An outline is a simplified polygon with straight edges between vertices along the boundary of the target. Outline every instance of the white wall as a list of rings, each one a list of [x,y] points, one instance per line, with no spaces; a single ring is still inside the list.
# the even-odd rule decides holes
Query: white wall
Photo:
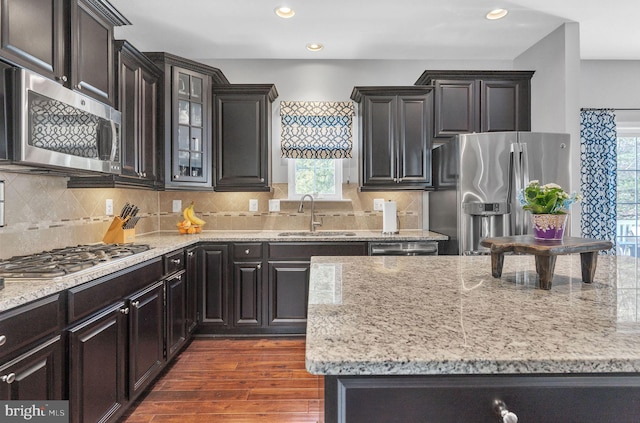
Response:
[[[514,64],[515,69],[527,69],[536,71],[532,80],[532,131],[569,133],[571,137],[571,183],[570,190],[579,190],[580,176],[580,122],[579,118],[580,110],[580,75],[581,69],[579,35],[579,27],[577,23],[565,23],[515,59]],[[580,206],[574,206],[571,211],[572,216],[571,223],[572,234],[576,235],[580,234]]]
[[[279,101],[348,101],[354,86],[412,85],[426,69],[436,70],[443,69],[499,69],[508,70],[512,69],[512,61],[408,61],[374,60],[199,60],[203,62],[221,69],[231,83],[274,83],[279,93],[273,108],[272,154],[273,160],[273,183],[283,183],[287,181],[287,173],[286,160],[280,158],[280,128]],[[345,161],[343,172],[345,178],[350,177],[350,182],[358,182],[358,122],[356,117],[353,122],[354,132],[354,158]]]
[[[580,96],[580,106],[586,108],[612,108],[616,109],[629,108],[640,109],[640,60],[634,60],[623,61],[619,60],[604,61],[591,60],[581,61]]]

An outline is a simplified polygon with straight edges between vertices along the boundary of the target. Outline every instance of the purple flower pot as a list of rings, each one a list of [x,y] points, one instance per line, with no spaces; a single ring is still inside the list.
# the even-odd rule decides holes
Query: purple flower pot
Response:
[[[562,240],[569,214],[532,214],[531,219],[534,238],[540,240]]]

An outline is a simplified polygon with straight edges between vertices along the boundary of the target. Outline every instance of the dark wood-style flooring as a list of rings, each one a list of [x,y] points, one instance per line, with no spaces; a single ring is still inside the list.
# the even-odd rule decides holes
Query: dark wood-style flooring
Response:
[[[215,422],[228,423],[314,423],[323,421],[323,377],[309,374],[305,369],[305,338],[234,339],[196,338],[192,342],[156,382],[154,386],[135,403],[119,423]]]

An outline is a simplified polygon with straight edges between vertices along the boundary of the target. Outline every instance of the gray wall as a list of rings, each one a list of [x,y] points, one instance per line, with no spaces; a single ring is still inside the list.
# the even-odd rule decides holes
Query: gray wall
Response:
[[[640,60],[616,61],[606,61],[586,60],[581,62],[580,87],[580,106],[586,108],[631,108],[640,109]]]

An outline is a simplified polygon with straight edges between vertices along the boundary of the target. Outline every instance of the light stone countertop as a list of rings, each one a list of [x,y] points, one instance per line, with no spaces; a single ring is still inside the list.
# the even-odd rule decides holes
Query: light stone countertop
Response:
[[[277,234],[288,231],[205,231],[197,235],[182,235],[176,232],[161,232],[136,237],[135,243],[142,244],[149,244],[152,248],[148,251],[95,266],[66,276],[62,276],[50,279],[24,280],[5,280],[5,287],[0,292],[0,312],[10,309],[101,277],[179,249],[201,242],[265,242],[269,241],[292,242],[343,241],[412,240],[446,240],[447,237],[433,232],[418,230],[408,230],[396,235],[384,235],[378,231],[343,231],[354,232],[355,236],[328,236],[318,235],[314,236],[284,237]],[[319,235],[324,231],[318,231]]]
[[[558,256],[551,290],[537,289],[534,256],[506,255],[502,279],[492,278],[490,257],[427,256],[417,257],[312,257],[306,348],[306,368],[312,374],[335,375],[377,375],[595,373],[640,372],[640,343],[638,263],[635,258],[600,256],[593,285],[581,282],[580,255]]]

